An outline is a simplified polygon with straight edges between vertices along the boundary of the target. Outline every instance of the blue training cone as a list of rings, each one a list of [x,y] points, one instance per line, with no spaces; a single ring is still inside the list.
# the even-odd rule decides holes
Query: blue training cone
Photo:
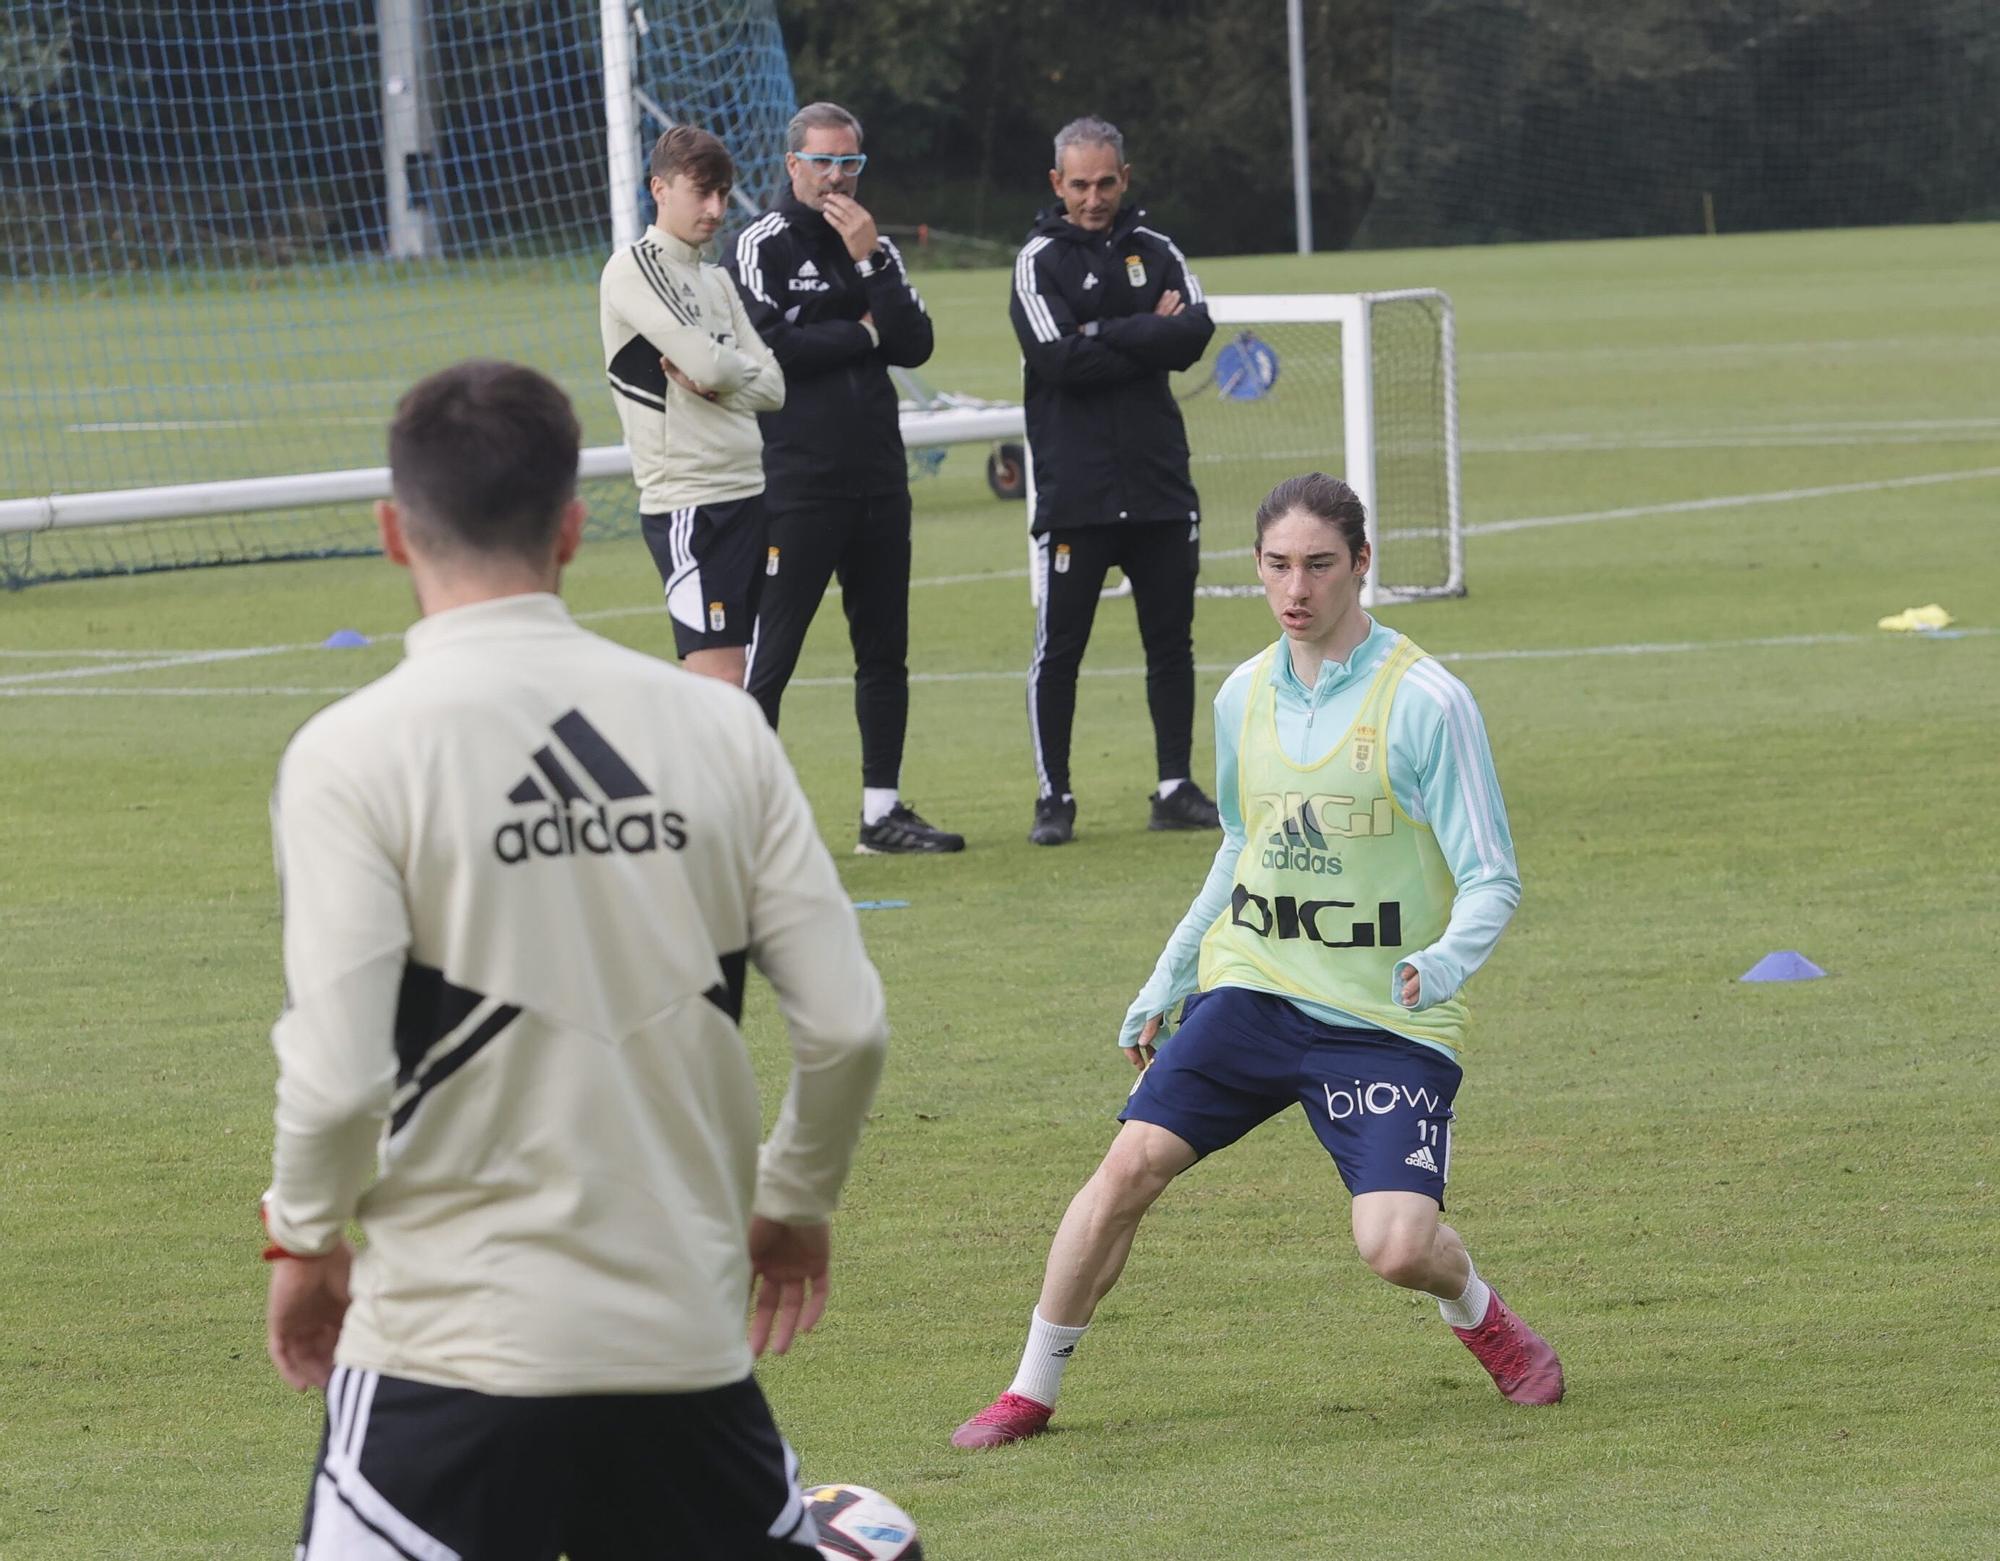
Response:
[[[343,628],[336,631],[322,642],[322,648],[359,648],[367,646],[369,642],[367,636],[353,629]]]
[[[1826,976],[1826,971],[1796,951],[1782,950],[1768,954],[1738,979],[1744,982],[1787,982],[1817,979]]]

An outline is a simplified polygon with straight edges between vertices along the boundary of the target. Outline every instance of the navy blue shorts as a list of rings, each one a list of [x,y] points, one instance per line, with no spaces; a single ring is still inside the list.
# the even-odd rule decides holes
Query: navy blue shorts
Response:
[[[1450,1150],[1452,1105],[1463,1071],[1442,1052],[1380,1030],[1334,1027],[1314,1020],[1282,997],[1237,987],[1223,987],[1188,998],[1180,1028],[1160,1047],[1154,1064],[1143,1073],[1118,1118],[1161,1125],[1205,1156],[1227,1146],[1295,1101],[1300,1104],[1351,1194],[1390,1190],[1422,1193],[1443,1205]]]

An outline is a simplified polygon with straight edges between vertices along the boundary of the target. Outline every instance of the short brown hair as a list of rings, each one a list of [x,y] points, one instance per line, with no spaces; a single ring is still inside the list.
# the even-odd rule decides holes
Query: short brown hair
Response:
[[[575,496],[582,431],[569,398],[553,381],[531,368],[503,361],[474,359],[456,364],[422,379],[401,398],[389,429],[388,450],[392,493],[420,549],[435,553],[498,554],[540,563],[551,552],[563,510]]]
[[[1344,481],[1317,471],[1289,478],[1277,485],[1261,503],[1256,514],[1256,538],[1259,545],[1268,526],[1295,510],[1303,511],[1336,528],[1346,543],[1351,556],[1358,557],[1368,541],[1365,506],[1354,489]]]
[[[691,125],[682,124],[671,127],[658,138],[651,153],[650,176],[670,181],[677,174],[686,174],[698,189],[704,193],[732,188],[736,177],[733,161],[720,139],[708,132]]]

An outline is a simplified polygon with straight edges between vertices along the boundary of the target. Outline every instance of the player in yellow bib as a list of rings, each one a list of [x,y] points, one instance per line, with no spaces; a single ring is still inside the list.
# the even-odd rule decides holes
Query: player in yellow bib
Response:
[[[1468,689],[1404,636],[1373,621],[1359,604],[1369,556],[1364,507],[1349,485],[1317,472],[1280,483],[1256,514],[1257,568],[1284,637],[1235,671],[1216,697],[1218,798],[1226,835],[1205,883],[1128,1013],[1119,1043],[1141,1072],[1106,1157],[1072,1202],[1053,1241],[1020,1369],[1011,1388],[952,1435],[958,1447],[1002,1446],[1046,1429],[1066,1367],[1096,1307],[1117,1281],[1143,1215],[1177,1175],[1297,1101],[1352,1194],[1351,1222],[1359,1255],[1385,1281],[1436,1296],[1443,1316],[1512,1402],[1551,1405],[1563,1395],[1557,1353],[1513,1313],[1475,1270],[1459,1235],[1441,1220],[1452,1117],[1469,1014],[1461,988],[1491,953],[1519,901],[1519,876],[1483,721]],[[1161,1042],[1164,1017],[1184,1000],[1181,1029]]]

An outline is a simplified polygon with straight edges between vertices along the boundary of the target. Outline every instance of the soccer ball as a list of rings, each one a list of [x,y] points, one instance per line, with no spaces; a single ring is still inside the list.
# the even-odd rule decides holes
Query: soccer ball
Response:
[[[818,1553],[832,1561],[922,1561],[923,1550],[913,1519],[896,1504],[872,1489],[850,1484],[824,1484],[805,1489],[804,1497],[818,1527]]]

